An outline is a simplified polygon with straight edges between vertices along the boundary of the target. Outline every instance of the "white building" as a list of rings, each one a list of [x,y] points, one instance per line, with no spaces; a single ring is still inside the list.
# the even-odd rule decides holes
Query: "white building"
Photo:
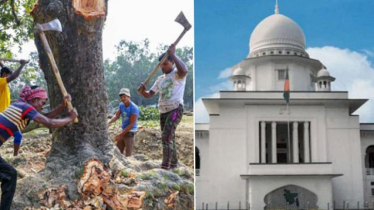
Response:
[[[367,99],[349,99],[347,91],[331,91],[331,86],[335,79],[329,73],[321,62],[310,57],[305,50],[305,39],[303,31],[293,20],[279,13],[276,6],[276,12],[259,23],[250,37],[250,52],[246,58],[232,68],[231,80],[234,88],[232,91],[221,91],[219,98],[204,98],[203,102],[210,117],[210,124],[196,124],[196,146],[198,150],[196,186],[196,205],[198,210],[208,205],[208,209],[227,209],[227,202],[230,202],[230,208],[246,208],[250,205],[251,209],[311,209],[333,209],[334,204],[336,209],[363,207],[369,205],[372,209],[374,198],[374,169],[374,145],[374,124],[359,124],[359,116],[351,114],[365,103]],[[288,69],[291,93],[289,111],[283,98],[283,90],[287,71]]]

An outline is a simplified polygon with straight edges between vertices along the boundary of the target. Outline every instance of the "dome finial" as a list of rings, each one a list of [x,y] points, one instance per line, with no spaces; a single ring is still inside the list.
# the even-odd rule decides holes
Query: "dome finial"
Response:
[[[276,0],[275,10],[275,14],[279,14],[278,0]]]

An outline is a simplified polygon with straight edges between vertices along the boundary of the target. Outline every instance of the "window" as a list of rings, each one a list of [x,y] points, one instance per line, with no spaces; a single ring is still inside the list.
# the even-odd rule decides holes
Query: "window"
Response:
[[[374,185],[374,182],[371,182],[371,185]]]
[[[302,122],[297,122],[295,129],[297,133],[297,136],[294,136],[294,122],[288,123],[284,121],[274,123],[276,126],[274,131],[273,128],[273,122],[265,122],[265,124],[260,124],[263,122],[259,122],[259,151],[259,160],[264,163],[261,159],[262,158],[262,151],[265,151],[265,162],[266,163],[273,163],[273,155],[275,155],[276,163],[293,163],[293,151],[294,149],[293,144],[294,140],[298,142],[298,163],[307,163],[311,162],[311,147],[310,143],[311,135],[310,128],[311,130],[310,122],[306,121]],[[275,139],[273,139],[272,132],[275,131],[276,133]],[[307,135],[308,142],[304,142],[305,135]],[[273,150],[273,141],[275,144],[275,153]],[[265,143],[265,150],[261,147],[263,143]],[[264,136],[265,142],[261,143]]]
[[[286,76],[286,70],[284,69],[280,69],[276,71],[278,71],[278,80],[285,80]]]
[[[374,195],[374,188],[371,189],[371,194]]]
[[[200,174],[200,156],[198,147],[195,147],[195,159],[196,173],[195,171],[196,176],[199,176]]]

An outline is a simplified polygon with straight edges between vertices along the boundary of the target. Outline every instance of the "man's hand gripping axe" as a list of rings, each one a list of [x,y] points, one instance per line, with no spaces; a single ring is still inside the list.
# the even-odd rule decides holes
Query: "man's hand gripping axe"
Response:
[[[175,20],[177,22],[181,24],[184,28],[184,29],[175,42],[173,43],[175,47],[177,45],[184,35],[191,27],[190,23],[188,21],[184,15],[183,12],[180,12],[180,13]],[[148,77],[143,83],[144,87],[146,87],[147,83],[151,80],[156,73],[161,64],[164,63],[168,56],[168,53],[165,53],[165,54],[158,64]],[[141,93],[138,89],[138,94],[142,94]]]
[[[57,66],[53,55],[45,35],[43,31],[55,31],[62,32],[61,22],[57,19],[55,19],[47,23],[41,24],[36,24],[34,31],[39,34],[42,41],[43,46],[48,56],[51,65],[55,76],[59,85],[61,91],[64,97],[68,94],[63,83]],[[73,107],[70,101],[66,101],[68,108],[69,112],[70,111],[74,108]],[[78,118],[75,118],[74,121],[76,123],[78,122]]]

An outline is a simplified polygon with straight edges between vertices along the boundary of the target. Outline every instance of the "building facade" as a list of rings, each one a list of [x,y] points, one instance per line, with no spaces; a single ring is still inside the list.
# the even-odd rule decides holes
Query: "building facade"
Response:
[[[218,98],[204,98],[203,102],[210,117],[210,124],[196,124],[196,143],[198,166],[196,180],[196,201],[198,210],[207,206],[211,208],[226,209],[229,201],[232,208],[272,209],[342,209],[368,206],[373,207],[374,179],[374,145],[374,124],[359,124],[359,116],[352,114],[368,100],[364,99],[349,99],[347,91],[330,91],[335,79],[320,61],[309,57],[305,49],[305,37],[301,28],[293,20],[279,13],[277,8],[274,14],[266,18],[258,24],[252,33],[249,44],[250,50],[246,58],[232,67],[232,75],[233,91],[221,91]],[[287,73],[291,92],[289,107],[283,98],[283,90]]]

